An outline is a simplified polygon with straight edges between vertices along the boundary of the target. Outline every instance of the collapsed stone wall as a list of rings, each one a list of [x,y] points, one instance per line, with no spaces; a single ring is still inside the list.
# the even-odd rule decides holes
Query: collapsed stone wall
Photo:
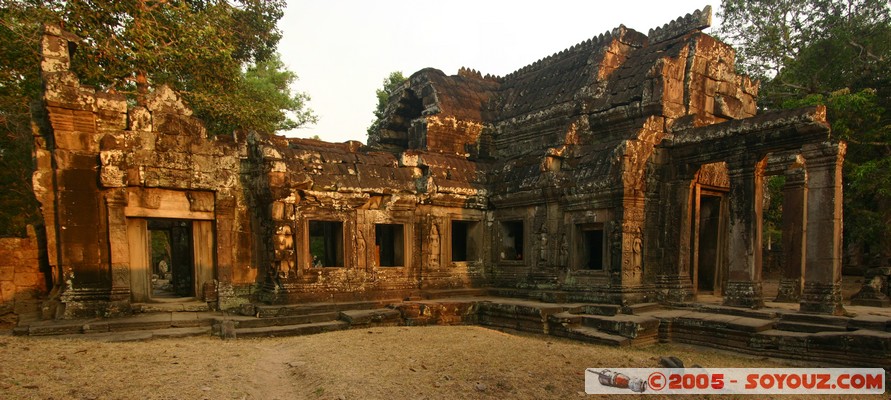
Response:
[[[39,299],[44,297],[47,292],[46,274],[40,269],[40,248],[37,235],[34,226],[30,225],[27,228],[27,236],[23,238],[0,238],[0,319],[10,313],[21,315],[30,315],[37,314],[40,306]]]
[[[462,244],[460,260],[452,260],[448,239],[454,220],[482,226],[487,204],[488,164],[469,161],[462,145],[449,149],[448,126],[431,128],[445,135],[431,150],[417,149],[395,155],[351,142],[340,144],[263,135],[256,133],[210,137],[177,93],[162,85],[147,94],[145,104],[129,105],[124,96],[84,87],[70,70],[69,43],[79,40],[54,27],[47,27],[44,43],[44,102],[37,121],[43,127],[36,136],[38,168],[34,175],[35,191],[43,206],[54,285],[59,289],[51,315],[69,317],[126,313],[133,303],[152,301],[152,262],[146,245],[153,220],[175,220],[190,228],[195,298],[228,310],[259,298],[272,302],[400,296],[419,289],[464,287],[480,283],[486,246]],[[335,242],[340,254],[334,265],[318,266],[312,248],[316,239]],[[312,236],[316,223],[337,231],[337,235]],[[481,238],[481,228],[459,226]],[[389,246],[386,241],[398,241],[401,247]],[[473,258],[463,254],[473,246]]]
[[[80,40],[53,26],[47,26],[43,41],[44,102],[36,111],[39,131],[35,133],[37,168],[33,177],[35,193],[42,207],[47,234],[47,251],[54,287],[59,288],[52,314],[68,317],[129,312],[131,300],[144,301],[149,265],[136,270],[133,263],[150,264],[141,253],[145,248],[146,222],[152,219],[176,219],[194,225],[195,246],[205,246],[192,256],[204,271],[197,272],[194,294],[198,299],[217,298],[224,305],[248,301],[254,286],[257,268],[252,249],[254,240],[242,182],[241,168],[247,147],[244,135],[208,137],[202,123],[193,117],[178,94],[163,85],[147,95],[145,103],[131,107],[125,96],[101,91],[82,85],[71,70],[71,44]],[[216,235],[208,239],[200,236]]]

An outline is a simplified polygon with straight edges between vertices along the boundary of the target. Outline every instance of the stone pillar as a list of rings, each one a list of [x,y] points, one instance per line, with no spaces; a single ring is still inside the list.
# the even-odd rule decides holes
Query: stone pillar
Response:
[[[808,183],[807,207],[806,260],[803,291],[800,303],[800,312],[839,315],[845,313],[841,301],[841,251],[842,229],[842,165],[847,145],[843,142],[836,143],[826,142],[819,144],[806,145],[802,150],[802,154],[806,161]]]
[[[643,249],[644,237],[643,232],[645,199],[641,196],[627,196],[622,200],[621,220],[614,225],[616,229],[614,243],[610,246],[611,256],[610,266],[616,273],[611,277],[615,280],[612,284],[616,292],[612,295],[615,303],[622,304],[629,303],[629,304],[645,302],[649,296],[642,288],[643,276]]]
[[[218,196],[215,206],[216,239],[216,255],[218,287],[218,300],[220,309],[225,310],[238,307],[240,304],[233,281],[234,277],[235,253],[236,242],[235,237],[235,212],[236,200],[230,196]]]
[[[127,228],[127,221],[124,210],[128,200],[126,188],[116,188],[106,192],[108,240],[110,251],[110,264],[112,281],[109,301],[114,302],[130,303],[130,253]]]
[[[785,175],[786,179],[783,194],[783,200],[782,243],[784,255],[784,261],[783,274],[780,280],[776,302],[797,303],[800,299],[803,283],[802,279],[805,263],[805,255],[807,215],[807,196],[806,173],[803,168],[795,168],[787,171]]]
[[[690,271],[690,238],[692,215],[691,217],[693,179],[690,175],[673,181],[670,186],[670,199],[666,211],[664,237],[666,245],[664,263],[666,273],[657,277],[657,285],[662,288],[667,289],[666,302],[684,302],[693,300],[693,288]],[[675,270],[671,270],[674,266]]]
[[[758,308],[763,307],[762,285],[761,281],[762,259],[762,208],[763,198],[762,194],[764,167],[767,160],[755,160],[744,156],[737,159],[728,161],[730,184],[730,203],[728,253],[728,278],[724,292],[724,305],[737,307]]]

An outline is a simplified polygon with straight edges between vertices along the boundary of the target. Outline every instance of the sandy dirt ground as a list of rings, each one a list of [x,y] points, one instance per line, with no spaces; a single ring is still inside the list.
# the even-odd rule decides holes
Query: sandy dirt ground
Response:
[[[156,340],[144,342],[112,343],[65,339],[0,336],[0,399],[424,399],[547,399],[584,398],[584,372],[585,368],[659,367],[659,356],[675,355],[689,365],[698,364],[704,367],[761,367],[816,366],[788,361],[743,356],[691,346],[658,345],[642,348],[614,348],[537,335],[507,333],[475,326],[446,327],[384,327],[335,332],[309,336],[225,341],[210,337]]]

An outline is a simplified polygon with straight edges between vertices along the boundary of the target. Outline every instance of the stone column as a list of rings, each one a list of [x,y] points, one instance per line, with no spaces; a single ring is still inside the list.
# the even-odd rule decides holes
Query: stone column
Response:
[[[758,308],[763,306],[761,275],[762,265],[762,189],[765,160],[756,160],[746,156],[742,156],[737,159],[728,161],[730,184],[730,203],[728,253],[728,279],[724,292],[724,305],[737,307]]]
[[[693,300],[693,289],[690,271],[690,244],[693,177],[684,175],[670,184],[670,198],[666,212],[664,233],[665,247],[666,254],[663,262],[666,269],[665,274],[657,277],[657,285],[662,288],[667,289],[667,302],[684,302]],[[675,270],[671,270],[674,266]]]
[[[783,274],[780,280],[776,302],[796,303],[800,301],[802,286],[802,276],[805,264],[805,254],[807,214],[807,196],[806,173],[803,168],[788,169],[785,175],[786,180],[783,192],[782,239],[784,258]]]
[[[842,229],[842,165],[847,145],[843,142],[836,143],[826,142],[819,144],[806,145],[802,150],[802,154],[806,161],[808,182],[807,209],[806,260],[803,291],[800,303],[800,312],[839,315],[845,313],[841,303],[841,251]]]
[[[218,286],[218,307],[224,310],[236,307],[240,304],[233,281],[234,277],[235,251],[236,242],[235,237],[235,211],[236,201],[232,196],[218,195],[215,206],[216,240],[216,259]]]
[[[120,302],[129,305],[130,299],[130,253],[127,229],[127,222],[124,210],[127,204],[127,191],[123,188],[117,188],[106,192],[108,240],[110,251],[111,285],[110,302]],[[122,305],[118,306],[127,307]]]

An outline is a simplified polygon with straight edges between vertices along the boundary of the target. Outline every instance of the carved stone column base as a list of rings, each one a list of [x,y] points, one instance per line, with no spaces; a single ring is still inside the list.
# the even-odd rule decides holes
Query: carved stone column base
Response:
[[[888,276],[891,276],[891,267],[885,267],[881,268],[872,268],[866,271],[863,285],[860,291],[851,298],[851,304],[856,305],[872,306],[877,307],[887,307],[891,306],[891,300],[886,293],[888,290]]]
[[[784,278],[779,281],[778,294],[774,301],[776,302],[789,303],[799,303],[801,296],[801,282],[800,278],[792,279]]]
[[[841,302],[842,301],[841,288],[839,284],[829,284],[810,282],[805,282],[805,284],[801,298],[799,311],[803,313],[811,313],[837,315],[843,315],[845,312]]]
[[[745,281],[727,281],[724,292],[723,299],[724,297],[723,305],[727,306],[749,308],[755,309],[764,307],[764,302],[762,292],[762,286],[761,282]]]
[[[124,302],[129,303],[131,295],[130,288],[128,287],[112,287],[109,292],[109,300],[113,302]]]
[[[60,302],[56,307],[56,316],[65,319],[100,317],[114,317],[128,314],[132,312],[129,300],[129,290],[125,288],[115,290],[105,287],[80,287],[66,289],[59,297]]]
[[[657,298],[660,302],[675,303],[691,302],[694,298],[694,294],[692,282],[689,277],[676,275],[661,275],[657,277]]]

